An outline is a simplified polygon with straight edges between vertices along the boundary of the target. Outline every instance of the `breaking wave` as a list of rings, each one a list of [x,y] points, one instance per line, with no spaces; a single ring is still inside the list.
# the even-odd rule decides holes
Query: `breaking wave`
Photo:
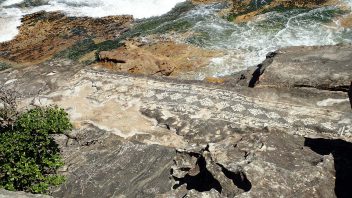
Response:
[[[265,58],[267,53],[286,47],[295,46],[310,46],[333,45],[344,43],[352,43],[352,29],[341,26],[340,21],[344,16],[352,14],[347,10],[343,10],[338,6],[331,6],[314,9],[296,9],[284,11],[274,11],[263,14],[246,23],[236,24],[220,17],[218,13],[223,7],[220,3],[215,5],[201,6],[196,7],[185,13],[180,14],[177,18],[173,18],[167,21],[156,19],[153,21],[163,21],[152,29],[142,29],[149,34],[165,32],[167,37],[182,42],[193,44],[205,48],[225,51],[225,56],[214,58],[209,66],[200,71],[182,76],[186,78],[197,79],[202,79],[207,76],[221,76],[228,75],[246,68],[250,66],[254,66],[262,62]],[[346,5],[352,6],[352,0],[345,0]],[[182,37],[185,32],[191,33],[190,36]]]
[[[101,17],[113,15],[124,15],[122,14],[132,15],[136,18],[146,18],[154,16],[159,16],[168,12],[178,3],[185,1],[183,0],[4,0],[0,0],[0,42],[11,40],[18,32],[17,28],[20,24],[20,18],[24,15],[42,10],[49,11],[62,11],[72,16],[82,16]]]

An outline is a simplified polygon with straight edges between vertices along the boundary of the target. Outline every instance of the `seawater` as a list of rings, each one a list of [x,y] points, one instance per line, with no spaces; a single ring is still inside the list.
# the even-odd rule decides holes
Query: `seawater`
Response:
[[[211,49],[216,49],[225,51],[226,55],[222,57],[214,58],[209,66],[203,70],[192,75],[199,79],[209,76],[219,76],[228,75],[251,66],[255,66],[265,60],[266,54],[284,47],[297,46],[310,46],[333,45],[344,43],[352,43],[352,32],[350,28],[345,28],[340,25],[340,21],[343,16],[351,13],[342,12],[338,7],[327,7],[310,10],[292,10],[280,12],[270,12],[259,16],[249,22],[241,24],[235,24],[226,20],[219,20],[216,7],[211,8],[203,7],[196,10],[192,11],[193,18],[199,18],[199,20],[191,27],[189,31],[194,32],[194,36],[187,38],[187,42]],[[348,5],[352,5],[350,0],[347,0]]]
[[[258,65],[265,59],[267,54],[281,48],[293,46],[314,46],[331,45],[352,43],[352,30],[341,26],[340,20],[351,13],[352,0],[345,0],[341,2],[347,8],[342,11],[340,6],[330,6],[314,9],[298,9],[283,11],[274,11],[263,14],[246,23],[236,24],[220,17],[218,13],[223,8],[221,4],[197,6],[186,12],[178,14],[176,18],[168,16],[172,19],[167,21],[155,18],[153,22],[163,21],[150,29],[143,30],[149,34],[166,32],[165,36],[180,42],[190,43],[200,47],[215,50],[220,50],[225,52],[225,56],[213,58],[210,65],[200,71],[192,72],[182,76],[188,79],[202,79],[207,76],[220,76],[229,75],[252,66]],[[185,37],[181,35],[190,35]]]

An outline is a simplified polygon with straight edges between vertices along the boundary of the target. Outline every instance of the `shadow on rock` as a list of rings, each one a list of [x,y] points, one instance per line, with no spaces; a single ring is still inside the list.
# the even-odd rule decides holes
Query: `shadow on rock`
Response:
[[[216,180],[209,170],[207,170],[206,166],[206,162],[205,157],[201,156],[198,158],[197,165],[198,165],[200,170],[199,174],[192,176],[187,174],[184,178],[178,178],[174,177],[175,180],[179,182],[178,184],[174,185],[173,189],[176,189],[184,184],[187,184],[187,190],[191,190],[193,189],[199,192],[211,191],[209,190],[213,189],[217,190],[220,194],[222,191],[222,187],[218,180]]]
[[[257,69],[253,72],[251,80],[249,82],[248,87],[253,88],[255,87],[259,80],[261,75],[262,75],[267,67],[272,63],[274,58],[277,54],[276,52],[271,52],[266,55],[266,60],[264,60],[264,62],[258,65],[257,64]]]
[[[352,110],[352,80],[349,88],[348,93],[348,94],[350,102],[351,108]]]
[[[249,181],[245,173],[243,172],[237,172],[237,173],[230,171],[220,164],[216,164],[221,167],[222,171],[227,178],[230,178],[237,187],[247,192],[251,190],[252,186],[251,182]]]
[[[316,139],[307,138],[305,140],[305,146],[310,148],[315,152],[321,155],[327,155],[332,154],[334,158],[334,162],[336,174],[335,188],[335,192],[337,197],[342,198],[352,197],[352,190],[351,186],[352,174],[352,143],[341,140]]]

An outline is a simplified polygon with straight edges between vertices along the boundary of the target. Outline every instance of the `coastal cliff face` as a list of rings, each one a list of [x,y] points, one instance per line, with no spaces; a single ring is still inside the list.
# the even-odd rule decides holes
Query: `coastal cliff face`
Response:
[[[350,186],[352,175],[352,119],[351,102],[348,95],[352,78],[352,46],[347,44],[308,47],[304,46],[288,47],[270,52],[262,63],[222,77],[208,77],[205,81],[184,80],[184,76],[190,72],[195,74],[220,57],[226,56],[229,50],[222,48],[207,48],[187,41],[194,32],[174,32],[190,24],[180,20],[195,5],[188,3],[161,18],[135,20],[130,16],[116,16],[100,18],[80,17],[70,17],[58,12],[39,12],[24,17],[20,33],[14,40],[0,44],[0,86],[17,92],[22,96],[19,100],[20,109],[33,105],[58,105],[68,112],[74,126],[72,137],[56,135],[55,140],[59,144],[66,165],[59,171],[68,179],[63,185],[50,189],[50,196],[29,194],[0,190],[0,197],[155,197],[278,197],[350,197],[352,193]],[[217,14],[235,14],[237,20],[280,8],[313,8],[331,3],[333,1],[290,1],[272,0],[259,5],[253,10],[254,1],[227,1],[227,5],[216,10]],[[193,4],[209,4],[224,1],[209,0],[193,0]],[[162,23],[165,18],[176,23]],[[160,30],[171,30],[161,35]]]

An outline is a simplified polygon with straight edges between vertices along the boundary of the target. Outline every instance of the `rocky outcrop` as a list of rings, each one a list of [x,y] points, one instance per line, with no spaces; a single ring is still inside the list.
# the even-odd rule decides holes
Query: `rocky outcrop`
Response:
[[[24,16],[22,20],[22,24],[19,28],[19,34],[11,41],[0,43],[0,70],[4,69],[10,66],[22,67],[34,64],[39,64],[54,58],[62,57],[81,62],[98,63],[96,64],[117,71],[121,71],[131,73],[151,75],[176,76],[185,74],[189,72],[194,72],[203,67],[208,65],[211,58],[221,56],[223,52],[212,50],[207,50],[192,45],[177,43],[170,40],[165,40],[158,38],[152,38],[145,41],[134,37],[135,32],[127,33],[133,25],[133,20],[132,16],[114,16],[98,18],[82,17],[71,17],[59,12],[46,12],[42,11]],[[149,37],[156,37],[159,35],[150,35]]]
[[[59,52],[67,49],[75,44],[88,38],[92,41],[101,42],[105,40],[112,39],[128,29],[130,24],[133,20],[132,16],[115,16],[99,18],[79,17],[71,17],[59,12],[45,12],[44,11],[24,16],[22,20],[22,24],[19,29],[19,33],[13,40],[4,43],[0,43],[0,60],[11,61],[17,63],[24,64],[39,63],[47,60]]]
[[[57,142],[61,142],[63,154],[67,165],[62,170],[63,174],[68,176],[66,183],[59,188],[53,190],[52,195],[56,197],[116,197],[123,195],[126,197],[155,197],[155,195],[167,192],[171,189],[172,184],[169,178],[169,173],[172,160],[175,155],[174,149],[162,146],[150,144],[144,144],[136,142],[126,141],[108,131],[100,129],[89,124],[82,126],[78,131],[74,131],[78,141],[62,138],[57,139]]]
[[[352,69],[352,45],[338,45],[336,46],[304,47],[292,47],[279,50],[273,53],[268,54],[267,59],[261,64],[256,67],[251,68],[244,72],[234,75],[238,79],[240,84],[247,85],[251,87],[273,87],[302,88],[311,88],[334,91],[342,91],[347,92],[352,78],[352,73],[350,72]]]
[[[9,88],[16,88],[23,94],[22,105],[30,104],[43,105],[56,104],[66,109],[70,115],[75,127],[73,134],[75,141],[64,136],[56,138],[62,149],[66,164],[65,168],[60,171],[67,176],[67,183],[56,189],[52,189],[53,195],[59,197],[108,197],[115,196],[138,197],[199,197],[203,196],[216,197],[274,197],[278,195],[308,197],[330,197],[350,195],[351,191],[347,185],[351,176],[351,161],[352,121],[346,92],[334,92],[316,89],[258,86],[254,89],[243,87],[210,84],[161,78],[143,77],[105,71],[88,69],[81,65],[59,59],[33,67],[20,70],[10,69],[0,72],[0,83]],[[268,71],[280,54],[271,57],[263,74]],[[329,103],[331,99],[342,102]]]
[[[348,15],[342,18],[340,22],[342,27],[349,28],[351,28],[352,26],[352,15],[350,15],[352,14]]]
[[[352,46],[328,46],[326,47],[296,47],[280,50],[277,52],[278,54],[270,65],[265,71],[260,80],[260,84],[263,86],[270,85],[294,87],[313,87],[318,89],[343,91],[347,91],[352,77],[352,65]]]
[[[174,164],[172,168],[172,174],[175,182],[173,195],[184,195],[189,194],[188,190],[194,190],[202,192],[206,191],[215,190],[220,197],[274,197],[278,196],[307,197],[334,197],[334,159],[332,155],[321,156],[313,151],[304,144],[310,140],[274,131],[263,131],[258,133],[236,134],[223,141],[215,143],[209,143],[205,148],[190,148],[186,151],[182,150],[177,153]]]
[[[352,121],[349,97],[352,66],[352,47],[348,45],[315,47],[291,47],[268,54],[266,60],[260,65],[224,78],[208,78],[204,81],[189,81],[163,77],[168,76],[177,77],[195,71],[209,64],[211,58],[222,56],[223,52],[206,50],[190,45],[173,42],[153,33],[136,39],[145,29],[144,25],[157,26],[159,22],[145,20],[135,26],[134,30],[127,32],[133,21],[132,16],[120,16],[95,19],[87,17],[70,17],[58,12],[49,13],[41,12],[25,16],[18,36],[12,41],[0,44],[0,86],[18,91],[22,96],[19,107],[24,108],[30,105],[57,105],[65,109],[70,115],[74,128],[70,136],[54,136],[60,146],[66,165],[59,172],[67,177],[66,184],[51,189],[50,194],[55,197],[250,197],[351,197],[350,179],[352,175]],[[259,1],[193,0],[192,3],[203,3],[228,2],[230,9],[223,12],[235,18],[237,22],[244,21],[255,15],[282,8],[315,8],[333,2],[316,0],[306,1]],[[15,193],[2,190],[0,196],[41,197],[19,192]],[[67,53],[73,57],[78,57],[80,61],[63,58],[59,53]],[[8,67],[14,62],[30,67]],[[167,15],[167,20],[174,20],[175,11]],[[26,1],[25,6],[46,1]],[[93,58],[94,64],[87,66],[84,62]]]
[[[211,58],[221,55],[221,52],[206,50],[190,45],[184,44],[180,44],[170,41],[161,41],[142,43],[144,42],[130,41],[126,42],[123,46],[111,51],[101,51],[99,54],[99,64],[110,69],[117,71],[121,71],[131,73],[153,75],[173,76],[182,75],[188,72],[193,71],[208,65]]]

